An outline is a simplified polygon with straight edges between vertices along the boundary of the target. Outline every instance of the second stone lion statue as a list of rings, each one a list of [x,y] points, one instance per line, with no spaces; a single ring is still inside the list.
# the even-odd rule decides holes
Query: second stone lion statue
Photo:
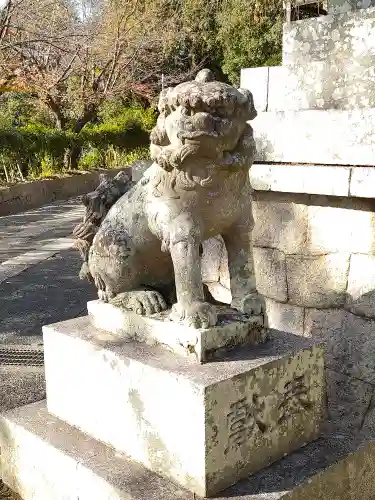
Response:
[[[98,289],[99,298],[142,314],[151,314],[167,309],[168,299],[175,289],[177,300],[172,309],[171,319],[198,328],[207,328],[216,324],[217,317],[214,305],[206,301],[201,275],[200,250],[203,240],[222,234],[227,249],[233,307],[242,312],[257,314],[261,313],[262,301],[256,290],[252,253],[251,234],[253,226],[249,169],[253,161],[255,150],[252,127],[247,123],[256,116],[251,93],[214,80],[209,70],[202,70],[194,81],[187,82],[162,92],[159,104],[160,117],[151,135],[151,154],[154,162],[139,182],[117,200],[105,217],[96,233],[89,251],[88,264],[89,271]]]

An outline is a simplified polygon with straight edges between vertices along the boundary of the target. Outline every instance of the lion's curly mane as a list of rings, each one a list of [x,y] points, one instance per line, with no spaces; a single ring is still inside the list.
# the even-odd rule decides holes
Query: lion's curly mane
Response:
[[[246,155],[253,156],[254,145],[251,127],[246,123],[256,117],[252,94],[247,90],[235,88],[222,82],[201,80],[198,76],[195,81],[185,82],[173,88],[166,89],[161,93],[158,106],[160,114],[157,124],[151,134],[151,148],[152,156],[161,167],[154,180],[155,194],[172,193],[179,189],[192,190],[199,186],[210,187],[215,170],[227,170],[230,175],[246,164]],[[170,144],[166,128],[166,120],[174,113],[178,113],[178,137],[181,143],[177,146]],[[199,166],[205,160],[213,166],[206,171]],[[191,160],[197,158],[196,166]]]

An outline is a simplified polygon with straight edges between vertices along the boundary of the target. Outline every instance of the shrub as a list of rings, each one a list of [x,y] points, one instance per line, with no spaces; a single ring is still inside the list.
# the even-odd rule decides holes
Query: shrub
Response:
[[[102,152],[97,148],[92,148],[90,149],[84,148],[81,156],[79,160],[78,165],[79,170],[89,170],[101,168],[105,167],[105,161]]]
[[[29,124],[25,126],[16,128],[4,127],[0,129],[0,157],[5,170],[0,168],[0,180],[7,180],[6,177],[19,178],[19,164],[25,176],[51,175],[64,169],[64,159],[67,151],[77,146],[82,152],[78,165],[83,170],[106,167],[111,168],[128,164],[131,158],[148,157],[147,147],[149,140],[149,133],[155,123],[156,115],[154,109],[131,108],[122,110],[105,122],[86,126],[79,134],[68,131],[51,128],[38,124]]]

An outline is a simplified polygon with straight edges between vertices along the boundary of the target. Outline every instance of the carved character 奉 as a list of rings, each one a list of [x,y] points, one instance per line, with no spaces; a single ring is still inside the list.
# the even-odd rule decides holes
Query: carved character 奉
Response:
[[[172,309],[171,318],[197,328],[206,328],[216,324],[217,318],[214,305],[206,301],[201,275],[200,250],[203,241],[219,234],[223,236],[228,253],[232,300],[232,306],[242,312],[260,314],[263,302],[256,290],[252,253],[251,234],[253,223],[251,208],[251,189],[248,172],[254,158],[255,148],[252,128],[248,123],[256,114],[251,93],[214,80],[209,70],[202,70],[194,80],[163,91],[159,103],[160,115],[151,136],[151,155],[154,161],[141,180],[117,200],[101,223],[90,246],[87,267],[98,289],[99,298],[142,314],[151,314],[166,309],[169,294],[175,289],[177,300]]]

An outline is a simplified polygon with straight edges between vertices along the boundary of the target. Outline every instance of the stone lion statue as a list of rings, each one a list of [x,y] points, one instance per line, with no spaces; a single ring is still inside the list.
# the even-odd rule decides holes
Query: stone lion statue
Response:
[[[151,155],[154,162],[140,181],[128,190],[117,200],[104,218],[96,232],[88,252],[87,268],[98,290],[98,298],[141,314],[153,314],[168,308],[168,300],[174,290],[178,301],[172,306],[171,319],[198,328],[207,328],[217,323],[215,305],[206,300],[201,274],[200,253],[201,245],[204,240],[221,234],[227,247],[233,308],[246,313],[260,314],[262,307],[262,301],[256,290],[252,253],[251,234],[253,226],[249,169],[253,161],[255,150],[252,127],[247,122],[257,116],[251,93],[214,80],[210,70],[202,70],[194,80],[163,91],[160,96],[158,121],[151,135]]]
[[[113,179],[106,174],[100,174],[99,179],[99,185],[94,191],[82,196],[81,200],[85,207],[85,213],[82,222],[77,225],[73,231],[73,236],[75,240],[75,247],[79,250],[83,263],[79,275],[80,279],[85,279],[93,281],[88,265],[89,252],[95,235],[109,210],[120,197],[134,185],[129,176],[126,172],[120,171]]]

